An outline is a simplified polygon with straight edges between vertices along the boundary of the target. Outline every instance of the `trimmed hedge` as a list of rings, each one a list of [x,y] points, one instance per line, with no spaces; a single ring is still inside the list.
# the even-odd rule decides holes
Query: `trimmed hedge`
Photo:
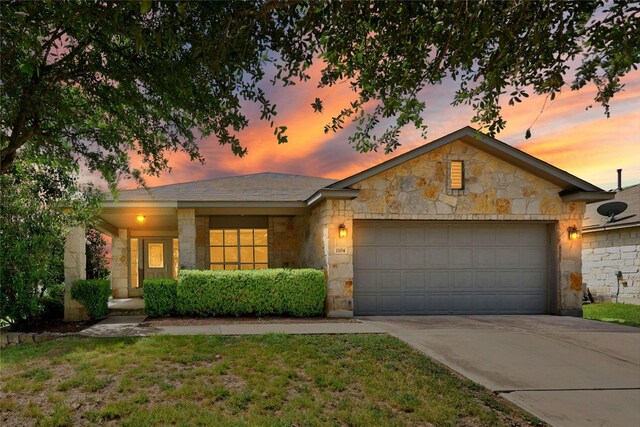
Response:
[[[105,317],[108,313],[108,300],[111,295],[111,287],[109,279],[94,279],[92,280],[80,280],[73,282],[71,289],[71,297],[84,305],[89,315],[93,319],[97,319]]]
[[[145,279],[143,283],[144,301],[144,310],[147,315],[153,317],[164,317],[176,314],[175,308],[177,296],[177,280],[165,278],[166,279]]]
[[[286,315],[300,317],[321,316],[324,312],[324,306],[327,290],[326,282],[322,271],[310,269],[268,269],[264,270],[216,271],[181,270],[177,288],[177,314],[188,316],[232,316],[253,315],[257,316],[272,315]],[[145,299],[148,293],[145,286]]]

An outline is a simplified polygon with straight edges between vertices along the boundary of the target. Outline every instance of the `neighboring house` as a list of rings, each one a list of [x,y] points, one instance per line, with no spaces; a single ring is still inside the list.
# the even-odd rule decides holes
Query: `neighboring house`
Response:
[[[583,262],[583,280],[595,298],[605,300],[615,300],[619,292],[618,302],[627,302],[640,304],[640,183],[626,188],[620,188],[616,191],[614,202],[624,202],[627,206],[626,210],[614,217],[613,221],[597,212],[598,207],[608,202],[591,204],[587,206],[582,230],[583,244],[582,254]]]
[[[581,240],[570,240],[568,230],[581,227],[586,203],[611,199],[614,195],[497,140],[467,127],[347,178],[339,180],[270,173],[223,178],[121,192],[118,200],[108,200],[104,205],[100,230],[113,236],[112,287],[114,297],[137,297],[143,278],[173,276],[178,269],[223,269],[279,267],[309,267],[323,269],[328,280],[327,315],[334,316],[406,314],[523,314],[547,313],[581,315]],[[65,258],[67,284],[83,276],[83,230],[74,230],[67,240]],[[67,300],[65,315],[68,320],[81,316],[76,301]]]

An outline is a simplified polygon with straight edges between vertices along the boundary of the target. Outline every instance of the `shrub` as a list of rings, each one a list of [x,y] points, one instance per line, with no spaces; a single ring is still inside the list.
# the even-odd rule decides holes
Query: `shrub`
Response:
[[[109,280],[103,279],[94,279],[90,280],[78,280],[73,283],[71,289],[71,297],[84,305],[89,315],[93,319],[98,319],[106,316],[108,312],[108,300],[111,295],[111,288]]]
[[[40,300],[43,310],[41,316],[42,319],[58,319],[63,317],[64,313],[64,306],[65,284],[55,284],[47,287],[43,295]]]
[[[182,315],[209,316],[231,315],[235,316],[248,315],[262,316],[267,315],[287,315],[302,317],[322,315],[326,293],[326,284],[323,273],[319,270],[305,269],[270,269],[266,270],[222,271],[181,271],[177,289],[177,312]]]
[[[145,312],[148,316],[157,317],[170,316],[175,314],[177,294],[176,289],[177,281],[173,279],[145,279],[143,283],[144,301],[144,306]]]

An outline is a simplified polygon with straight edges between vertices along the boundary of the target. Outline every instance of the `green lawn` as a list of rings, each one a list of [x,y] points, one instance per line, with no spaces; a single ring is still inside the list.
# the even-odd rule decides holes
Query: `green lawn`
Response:
[[[640,327],[640,305],[607,303],[600,303],[596,304],[583,305],[583,317],[590,319],[613,323],[617,323],[631,326]]]
[[[462,380],[394,338],[383,335],[301,336],[268,335],[248,337],[179,337],[159,336],[146,338],[96,339],[65,339],[37,345],[26,345],[3,351],[1,361],[0,419],[3,425],[118,425],[127,426],[194,425],[237,426],[249,425],[272,426],[308,426],[333,425],[366,426],[467,425],[471,426],[526,425],[540,422],[521,412],[483,388],[469,381]]]

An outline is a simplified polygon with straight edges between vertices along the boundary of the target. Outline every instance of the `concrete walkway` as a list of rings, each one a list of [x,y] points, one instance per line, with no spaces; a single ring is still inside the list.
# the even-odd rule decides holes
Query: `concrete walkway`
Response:
[[[488,388],[554,426],[563,427],[582,426],[640,427],[640,329],[577,318],[539,315],[535,316],[441,316],[377,317],[365,318],[366,324],[382,329],[406,342],[413,347],[470,379]]]
[[[337,322],[279,323],[246,323],[176,326],[153,326],[149,323],[144,323],[145,316],[112,316],[82,331],[79,335],[90,337],[116,337],[131,336],[138,337],[156,335],[258,335],[270,333],[297,334],[374,334],[385,333],[384,330],[368,323],[358,321],[341,323]]]

